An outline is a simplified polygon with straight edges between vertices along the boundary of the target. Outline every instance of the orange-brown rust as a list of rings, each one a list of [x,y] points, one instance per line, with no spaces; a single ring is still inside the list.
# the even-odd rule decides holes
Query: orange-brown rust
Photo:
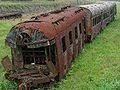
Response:
[[[36,19],[32,19],[32,20],[21,23],[16,26],[17,27],[23,27],[33,29],[39,30],[39,31],[44,33],[45,35],[49,40],[54,38],[58,34],[74,23],[74,22],[85,15],[85,11],[83,9],[74,7],[72,7],[62,10],[61,9],[58,13],[54,12],[51,13],[50,11],[47,16],[40,16]]]

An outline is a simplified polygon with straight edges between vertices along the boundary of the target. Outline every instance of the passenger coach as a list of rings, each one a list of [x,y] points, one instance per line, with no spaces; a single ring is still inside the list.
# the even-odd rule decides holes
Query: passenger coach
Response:
[[[19,84],[19,88],[26,87],[24,88],[31,87],[32,84],[32,86],[37,87],[41,84],[47,83],[56,80],[60,80],[65,74],[70,66],[71,62],[78,54],[82,48],[84,44],[84,31],[85,25],[84,27],[85,11],[81,8],[72,6],[69,6],[62,8],[59,10],[52,11],[48,13],[42,14],[40,16],[32,17],[31,20],[20,23],[13,27],[8,35],[6,39],[6,43],[10,46],[12,55],[12,65],[10,62],[8,57],[5,57],[2,62],[7,72],[6,77],[10,80],[18,80]],[[18,72],[14,72],[14,70],[15,69]],[[13,73],[8,73],[11,71]]]
[[[86,25],[85,31],[86,37],[86,41],[90,41],[94,38],[95,38],[96,35],[105,27],[106,27],[107,24],[108,26],[109,22],[111,22],[113,20],[116,13],[116,4],[113,2],[107,2],[103,3],[93,4],[88,5],[78,6],[84,8],[85,12],[86,12],[86,16],[85,27]]]

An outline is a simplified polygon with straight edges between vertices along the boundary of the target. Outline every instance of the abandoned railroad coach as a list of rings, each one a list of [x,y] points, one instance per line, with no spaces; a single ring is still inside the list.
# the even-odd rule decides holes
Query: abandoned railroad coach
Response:
[[[86,19],[85,23],[86,21],[85,34],[86,32],[85,36],[86,34],[86,40],[87,42],[93,40],[91,39],[95,38],[98,33],[102,31],[102,29],[108,25],[114,18],[114,17],[116,14],[116,3],[114,2],[103,2],[105,3],[101,2],[103,3],[93,4],[87,5],[83,5],[77,6],[83,8],[85,10],[86,14],[85,18],[86,17],[85,21]]]
[[[70,66],[71,62],[75,56],[79,53],[84,44],[84,28],[85,12],[82,8],[78,7],[71,6],[67,6],[67,7],[62,8],[59,10],[53,11],[43,14],[39,16],[33,17],[28,21],[23,22],[18,24],[12,28],[7,36],[6,40],[6,44],[11,48],[12,59],[12,63],[10,63],[10,59],[7,55],[4,59],[3,57],[2,63],[7,73],[6,72],[6,77],[10,80],[18,80],[19,89],[28,90],[32,87],[38,87],[39,85],[48,83],[55,80],[60,80],[65,74]]]

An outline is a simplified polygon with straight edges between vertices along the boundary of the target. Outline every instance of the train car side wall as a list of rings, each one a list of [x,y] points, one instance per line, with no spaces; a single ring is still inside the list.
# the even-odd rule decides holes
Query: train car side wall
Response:
[[[68,70],[71,65],[72,60],[76,57],[81,50],[84,44],[84,29],[83,25],[84,21],[84,17],[81,17],[79,20],[74,23],[68,28],[59,34],[57,35],[56,40],[57,55],[58,57],[58,64],[57,64],[59,68],[59,79],[63,78],[63,77]]]

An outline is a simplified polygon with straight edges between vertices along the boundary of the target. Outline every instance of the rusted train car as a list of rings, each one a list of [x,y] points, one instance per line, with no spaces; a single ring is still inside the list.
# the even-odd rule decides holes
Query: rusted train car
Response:
[[[106,25],[108,23],[114,18],[116,11],[116,4],[112,3],[111,4],[107,3],[103,3],[99,4],[95,4],[84,6],[70,6],[64,7],[58,10],[53,11],[34,17],[33,17],[28,21],[23,22],[16,25],[12,28],[6,38],[6,44],[11,48],[12,60],[12,64],[8,56],[7,55],[4,59],[3,57],[2,63],[6,71],[5,75],[7,79],[12,80],[17,80],[19,85],[18,89],[21,90],[28,90],[32,87],[37,87],[40,85],[45,85],[56,80],[60,80],[65,74],[68,71],[72,61],[78,54],[84,46],[86,40],[87,41],[92,40]],[[105,13],[107,13],[106,18],[104,16]]]
[[[98,33],[102,31],[100,30],[104,30],[102,29],[107,26],[114,18],[116,14],[116,3],[112,2],[103,2],[105,3],[101,3],[88,5],[79,6],[79,7],[83,7],[86,12],[86,22],[85,20],[86,24],[86,35],[85,33],[86,37],[86,41],[88,42],[92,40],[94,38],[95,38]]]

